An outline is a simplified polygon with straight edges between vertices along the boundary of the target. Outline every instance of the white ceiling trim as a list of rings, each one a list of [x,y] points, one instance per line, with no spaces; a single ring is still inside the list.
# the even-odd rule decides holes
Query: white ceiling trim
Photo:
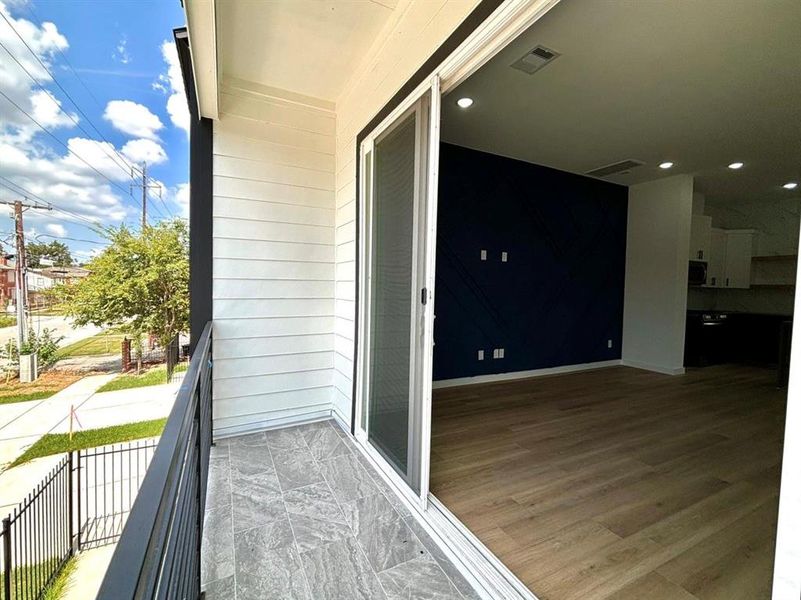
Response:
[[[217,120],[219,116],[219,77],[217,43],[216,10],[216,0],[184,0],[184,5],[195,84],[200,116]]]
[[[335,104],[334,102],[278,88],[239,78],[227,76],[223,76],[222,88],[242,93],[264,99],[275,99],[315,109],[335,113]]]

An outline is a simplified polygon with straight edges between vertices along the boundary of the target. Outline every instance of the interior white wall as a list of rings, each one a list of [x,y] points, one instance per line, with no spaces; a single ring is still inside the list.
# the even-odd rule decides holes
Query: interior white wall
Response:
[[[336,104],[336,270],[334,379],[333,409],[339,419],[349,425],[351,418],[355,323],[355,291],[356,269],[355,257],[356,143],[357,135],[473,9],[479,0],[413,0],[400,4],[359,67],[347,84]]]
[[[622,357],[624,364],[671,374],[683,373],[684,344],[687,298],[687,283],[691,220],[693,205],[693,178],[687,174],[670,177],[629,187]]]
[[[213,209],[213,309],[214,335],[213,356],[214,425],[217,436],[330,414],[334,359],[334,184],[335,116],[333,110],[321,109],[319,100],[304,106],[294,94],[291,100],[261,94],[235,85],[225,85],[220,92],[220,119],[214,122],[213,149],[214,182]]]

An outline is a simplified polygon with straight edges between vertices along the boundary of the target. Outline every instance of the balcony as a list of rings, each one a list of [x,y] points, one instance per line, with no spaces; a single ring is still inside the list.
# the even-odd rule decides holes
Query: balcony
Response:
[[[476,600],[478,595],[364,457],[350,436],[331,420],[219,440],[211,446],[211,326],[205,328],[143,485],[97,598],[198,598],[202,590],[207,600],[227,599],[372,600],[385,599]]]
[[[219,441],[211,451],[201,574],[207,600],[220,600],[234,597],[234,587],[237,600],[270,598],[295,599],[338,599],[423,598],[450,600],[478,597],[356,448],[350,437],[330,420]]]

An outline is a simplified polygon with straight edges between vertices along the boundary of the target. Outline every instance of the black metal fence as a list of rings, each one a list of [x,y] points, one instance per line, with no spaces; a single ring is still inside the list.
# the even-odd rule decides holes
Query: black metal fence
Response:
[[[211,324],[207,323],[199,340],[158,446],[105,576],[97,598],[101,600],[140,599],[197,599],[200,595],[200,559],[211,434],[211,374],[212,370],[211,355],[212,338]]]
[[[77,505],[78,521],[78,548],[82,550],[113,543],[119,539],[157,445],[157,440],[150,439],[77,451],[76,463],[78,487]]]
[[[72,489],[72,456],[67,454],[47,476],[2,523],[3,562],[2,595],[3,600],[37,600],[54,579],[74,552],[72,523],[73,498]]]
[[[157,440],[140,440],[131,442],[81,450],[66,454],[35,489],[2,521],[0,553],[1,571],[0,600],[35,600],[40,598],[75,552],[114,543],[120,536],[157,445]]]

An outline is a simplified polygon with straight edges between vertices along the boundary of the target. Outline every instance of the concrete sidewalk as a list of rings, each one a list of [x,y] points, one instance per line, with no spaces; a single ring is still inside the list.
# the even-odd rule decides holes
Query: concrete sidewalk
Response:
[[[180,382],[94,394],[84,402],[76,412],[80,423],[80,427],[75,426],[75,430],[84,430],[167,417],[174,403],[176,395],[180,387]],[[67,433],[69,429],[69,419],[64,419],[53,427],[50,433]]]
[[[85,377],[46,399],[20,403],[0,405],[0,472],[6,469],[9,464],[42,436],[51,432],[62,423],[69,421],[70,406],[74,406],[77,410],[104,384],[114,378],[114,374]]]
[[[89,394],[79,402],[76,394],[68,396],[73,400],[63,400],[56,406],[46,401],[38,401],[0,406],[0,409],[9,408],[7,412],[0,412],[0,451],[5,452],[8,464],[45,433],[67,433],[69,429],[69,405],[74,402],[81,427],[74,423],[75,431],[93,429],[139,421],[166,418],[172,408],[180,383],[174,383],[101,393]],[[64,455],[58,455],[40,458],[20,466],[0,472],[0,516],[7,514],[9,509],[17,505],[47,474]],[[94,381],[83,388],[83,392],[100,387],[110,376],[88,377]],[[66,392],[77,383],[60,393]]]
[[[61,600],[90,600],[96,597],[117,544],[106,546],[83,551],[78,555],[76,568],[68,582],[66,591]]]

